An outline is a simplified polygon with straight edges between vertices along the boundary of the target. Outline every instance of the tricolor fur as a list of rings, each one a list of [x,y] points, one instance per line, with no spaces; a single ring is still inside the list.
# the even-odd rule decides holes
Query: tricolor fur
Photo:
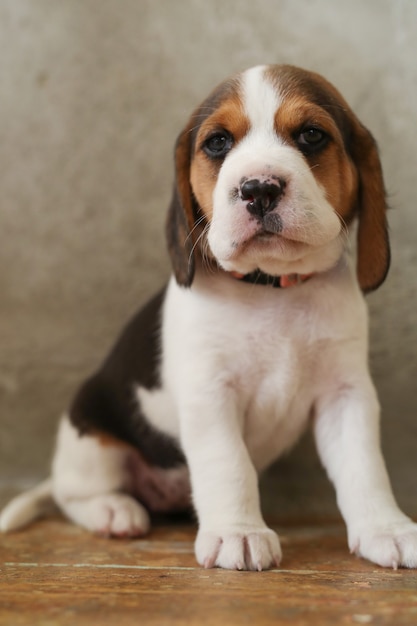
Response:
[[[176,181],[167,221],[167,240],[173,268],[172,281],[129,323],[102,367],[81,388],[60,426],[50,482],[12,502],[3,512],[0,523],[4,531],[26,523],[39,512],[48,492],[68,517],[92,531],[108,535],[137,536],[149,531],[149,511],[167,511],[194,506],[200,524],[195,547],[197,560],[206,567],[263,569],[280,564],[281,552],[278,536],[266,526],[261,514],[258,489],[258,474],[295,443],[305,428],[312,424],[320,457],[336,489],[338,504],[347,525],[350,550],[383,566],[417,567],[417,526],[396,507],[379,445],[379,405],[367,364],[367,313],[362,293],[379,287],[388,272],[389,254],[384,185],[375,142],[334,87],[318,75],[289,66],[264,66],[251,69],[223,82],[194,113],[178,139],[175,151]],[[348,235],[357,221],[357,260],[352,263]]]

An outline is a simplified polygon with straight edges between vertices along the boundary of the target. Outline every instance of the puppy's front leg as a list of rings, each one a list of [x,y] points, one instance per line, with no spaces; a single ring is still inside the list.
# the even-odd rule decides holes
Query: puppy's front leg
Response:
[[[195,549],[197,561],[206,568],[217,566],[229,569],[239,569],[261,570],[280,564],[281,550],[277,535],[265,525],[260,510],[257,475],[242,437],[242,429],[238,419],[235,400],[231,391],[220,398],[217,390],[194,403],[188,402],[182,409],[181,439],[190,470],[194,502],[200,525],[196,541]]]
[[[396,568],[400,566],[413,568],[417,567],[417,525],[400,511],[394,498],[380,447],[379,436],[379,407],[374,388],[365,371],[360,385],[347,386],[331,397],[326,398],[318,408],[315,424],[315,435],[320,456],[336,489],[338,504],[347,525],[349,546],[351,551],[382,566]]]

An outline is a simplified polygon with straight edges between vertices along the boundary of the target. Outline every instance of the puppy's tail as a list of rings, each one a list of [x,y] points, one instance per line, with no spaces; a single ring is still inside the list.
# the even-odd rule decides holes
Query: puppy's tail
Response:
[[[54,503],[52,493],[52,480],[49,478],[32,489],[27,491],[11,500],[8,505],[4,508],[0,515],[0,532],[8,532],[20,529],[28,524],[54,510]]]

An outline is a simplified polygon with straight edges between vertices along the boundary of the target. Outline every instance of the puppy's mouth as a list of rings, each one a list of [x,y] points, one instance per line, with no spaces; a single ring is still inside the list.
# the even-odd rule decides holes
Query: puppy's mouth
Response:
[[[277,220],[268,220],[268,223],[262,223],[256,231],[246,238],[244,236],[241,241],[233,241],[233,249],[242,251],[248,247],[263,248],[267,248],[279,255],[282,251],[287,253],[296,252],[300,252],[310,246],[306,242],[293,238],[290,233],[282,232],[282,221],[277,214]]]
[[[258,249],[262,247],[266,249],[271,253],[275,252],[279,257],[282,252],[285,256],[306,252],[317,249],[330,242],[330,240],[339,236],[340,232],[332,233],[333,237],[325,236],[317,223],[304,223],[294,220],[286,220],[277,212],[271,212],[259,219],[248,219],[245,224],[241,222],[234,232],[232,238],[232,248],[236,251],[242,251],[250,247],[254,247]]]
[[[265,231],[262,231],[246,243],[241,250],[250,248],[252,251],[271,254],[278,259],[292,260],[300,259],[309,247],[306,243],[297,241],[283,236],[279,234],[270,233]]]
[[[288,267],[292,268],[292,265],[299,263],[309,254],[310,248],[307,244],[289,239],[279,234],[268,232],[261,228],[257,233],[245,239],[237,241],[233,241],[227,254],[217,260],[221,266],[228,270],[234,270],[244,274],[248,273],[257,267],[270,274],[279,274],[285,272]]]

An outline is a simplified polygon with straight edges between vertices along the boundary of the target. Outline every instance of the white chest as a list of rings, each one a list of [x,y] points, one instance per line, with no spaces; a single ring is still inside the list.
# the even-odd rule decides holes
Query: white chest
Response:
[[[366,315],[361,298],[347,280],[341,290],[337,280],[333,283],[327,279],[322,286],[319,279],[314,286],[307,284],[288,290],[252,287],[226,280],[222,283],[197,285],[192,291],[182,289],[171,283],[164,312],[162,376],[164,397],[169,398],[175,408],[169,418],[164,418],[163,427],[172,433],[180,433],[181,406],[192,406],[194,414],[211,411],[213,420],[237,417],[244,439],[255,465],[260,469],[294,443],[307,423],[317,396],[336,383],[338,355],[360,336],[360,341],[366,344]]]

